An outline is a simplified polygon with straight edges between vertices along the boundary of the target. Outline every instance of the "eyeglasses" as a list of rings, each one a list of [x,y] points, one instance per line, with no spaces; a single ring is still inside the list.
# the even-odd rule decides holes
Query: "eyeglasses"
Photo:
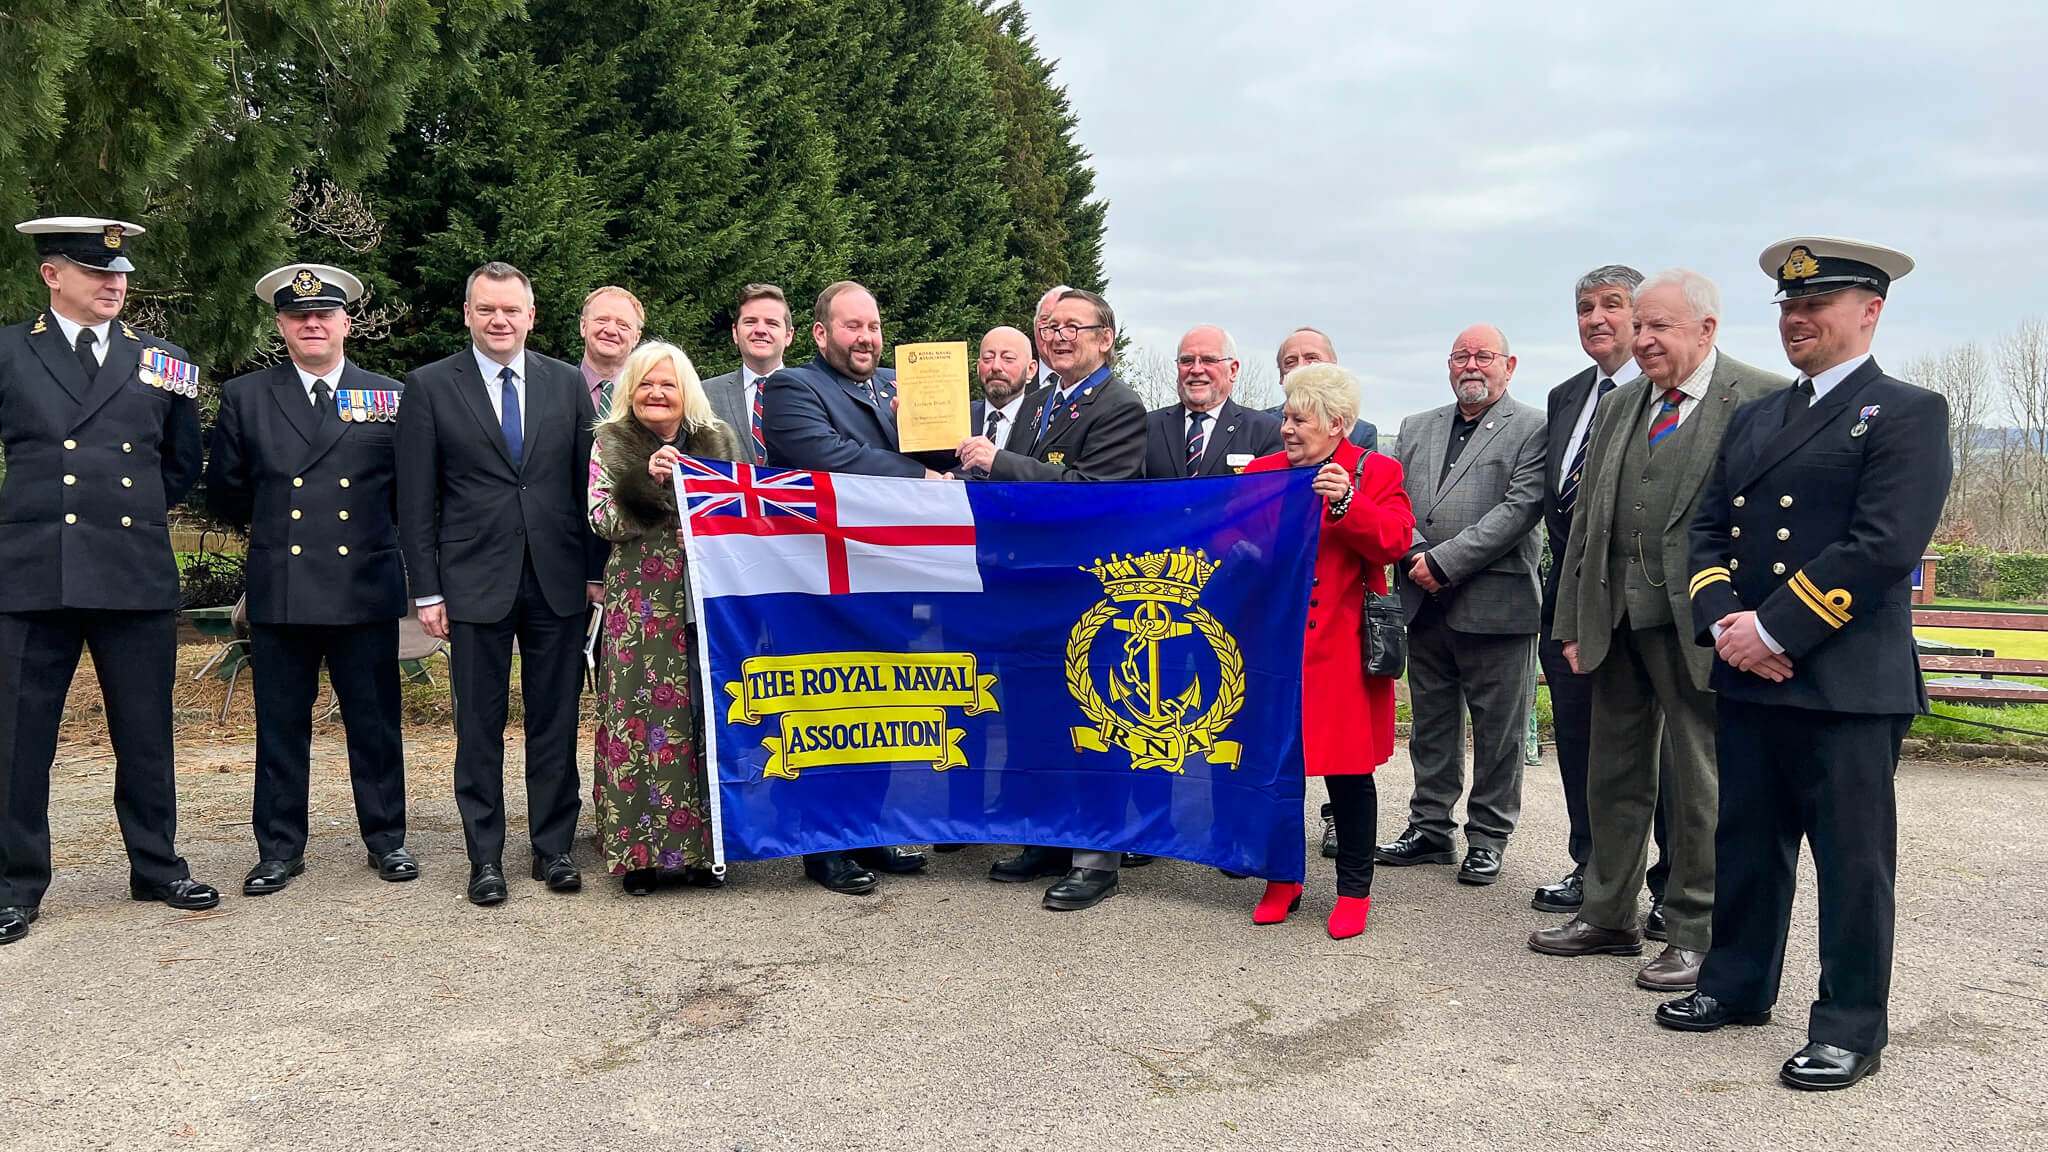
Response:
[[[1489,366],[1499,359],[1504,359],[1506,354],[1489,350],[1480,350],[1476,351],[1462,351],[1454,353],[1449,357],[1449,365],[1454,368],[1461,368],[1469,365],[1483,368]]]
[[[1182,369],[1191,369],[1198,365],[1206,369],[1212,369],[1227,363],[1235,363],[1234,358],[1211,355],[1181,355],[1176,358],[1176,364]]]
[[[1104,329],[1108,326],[1102,324],[1080,325],[1073,324],[1057,325],[1047,324],[1039,326],[1038,331],[1041,335],[1057,337],[1070,340],[1077,338],[1081,332]]]

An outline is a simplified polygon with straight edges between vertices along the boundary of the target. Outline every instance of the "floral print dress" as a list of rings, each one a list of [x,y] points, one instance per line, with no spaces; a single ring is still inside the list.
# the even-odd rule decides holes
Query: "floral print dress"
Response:
[[[599,664],[601,685],[594,778],[594,806],[598,837],[611,874],[649,868],[674,870],[712,866],[710,814],[698,750],[698,721],[693,714],[692,644],[683,548],[674,531],[642,533],[623,516],[614,496],[617,482],[594,445],[588,496],[590,521],[598,535],[614,543],[605,578]]]

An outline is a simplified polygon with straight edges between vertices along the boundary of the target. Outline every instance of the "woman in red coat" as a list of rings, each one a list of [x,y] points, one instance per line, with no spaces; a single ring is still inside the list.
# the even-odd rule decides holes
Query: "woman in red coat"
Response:
[[[1360,637],[1364,587],[1387,593],[1386,566],[1400,558],[1410,546],[1414,523],[1400,465],[1389,456],[1366,452],[1346,439],[1359,413],[1361,390],[1357,377],[1335,364],[1315,363],[1293,371],[1284,381],[1283,452],[1250,462],[1248,472],[1294,467],[1317,467],[1314,490],[1325,502],[1305,635],[1302,676],[1305,773],[1326,778],[1339,842],[1336,870],[1337,903],[1327,923],[1330,936],[1340,939],[1362,933],[1369,909],[1376,824],[1375,768],[1389,759],[1394,746],[1395,696],[1393,680],[1363,674]],[[1296,883],[1270,882],[1252,917],[1256,924],[1280,923],[1300,904],[1303,886]]]

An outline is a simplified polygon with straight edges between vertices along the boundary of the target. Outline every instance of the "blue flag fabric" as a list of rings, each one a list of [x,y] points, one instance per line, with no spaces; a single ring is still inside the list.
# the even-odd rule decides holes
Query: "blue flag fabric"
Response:
[[[1043,844],[1166,855],[1283,881],[1303,878],[1301,656],[1320,514],[1310,469],[1211,479],[1088,484],[947,483],[773,469],[685,458],[677,473],[705,675],[708,758],[715,765],[714,818],[724,859],[758,859],[889,844],[951,842]]]

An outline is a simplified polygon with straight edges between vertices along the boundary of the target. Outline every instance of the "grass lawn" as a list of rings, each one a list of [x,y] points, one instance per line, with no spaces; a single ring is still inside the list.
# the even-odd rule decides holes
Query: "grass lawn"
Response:
[[[1938,608],[1981,609],[2011,612],[2033,612],[2037,613],[2048,611],[2048,606],[1944,597],[1937,597],[1929,607]]]
[[[1992,707],[1937,701],[1933,705],[1934,715],[1917,717],[1910,732],[1913,736],[1990,744],[2009,743],[2041,746],[2048,743],[2047,739],[1952,722],[1943,718],[1952,716],[2048,734],[2048,704],[2012,704],[2001,707]]]
[[[1999,657],[2018,659],[2048,659],[2048,632],[2029,632],[1965,628],[1938,628],[1916,627],[1914,631],[1916,636],[1969,647],[1992,649]]]

